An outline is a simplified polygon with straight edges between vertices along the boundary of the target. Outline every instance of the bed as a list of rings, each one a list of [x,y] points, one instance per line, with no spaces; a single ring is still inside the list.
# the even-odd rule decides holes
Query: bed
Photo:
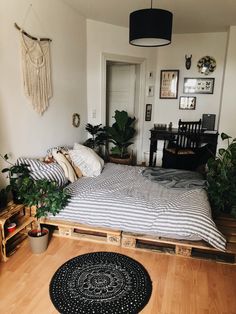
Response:
[[[203,240],[218,250],[225,251],[226,241],[222,234],[217,230],[216,226],[211,217],[211,211],[206,192],[203,187],[204,184],[199,177],[193,177],[188,174],[185,178],[182,173],[174,175],[170,173],[165,174],[164,169],[159,169],[159,173],[141,167],[129,166],[107,163],[99,176],[95,177],[83,177],[72,183],[65,188],[71,196],[69,203],[57,216],[48,218],[47,223],[52,219],[54,221],[73,222],[93,227],[100,227],[143,235],[149,235],[155,237],[164,237],[192,241],[196,241]]]

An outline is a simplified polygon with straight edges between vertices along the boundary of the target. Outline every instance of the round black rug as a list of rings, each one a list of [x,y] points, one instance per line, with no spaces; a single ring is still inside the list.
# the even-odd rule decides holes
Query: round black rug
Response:
[[[144,308],[150,298],[152,290],[152,284],[148,272],[140,263],[129,257],[121,254],[109,252],[98,252],[81,255],[70,260],[63,264],[55,273],[51,281],[49,290],[51,299],[54,305],[59,312],[65,314],[65,313],[72,314],[80,313],[87,314],[136,314]]]

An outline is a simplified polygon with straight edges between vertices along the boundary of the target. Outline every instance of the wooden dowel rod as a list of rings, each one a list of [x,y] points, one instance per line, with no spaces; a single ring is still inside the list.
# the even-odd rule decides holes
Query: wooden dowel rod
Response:
[[[45,41],[49,41],[51,42],[52,40],[48,38],[39,38],[39,39],[37,38],[32,36],[23,30],[20,30],[22,29],[16,24],[18,23],[14,23],[14,25],[19,31],[23,31],[21,32],[26,36],[32,39],[33,40]]]

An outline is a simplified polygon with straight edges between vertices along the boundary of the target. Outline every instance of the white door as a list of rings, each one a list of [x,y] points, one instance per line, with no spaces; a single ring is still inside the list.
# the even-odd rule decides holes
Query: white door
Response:
[[[123,110],[127,111],[130,116],[134,116],[135,87],[135,65],[117,64],[119,65],[113,64],[108,64],[107,71],[107,93],[106,124],[110,126],[115,122],[113,117],[116,110],[122,111]]]
[[[107,70],[106,103],[106,125],[111,126],[114,122],[114,115],[116,110],[120,111],[124,110],[128,112],[129,116],[134,117],[137,113],[137,108],[135,108],[135,100],[137,96],[136,89],[136,65],[129,64],[125,63],[111,64],[108,63]],[[137,137],[132,140],[134,144],[129,148],[133,150],[133,153],[136,157]],[[137,120],[134,128],[138,129]]]

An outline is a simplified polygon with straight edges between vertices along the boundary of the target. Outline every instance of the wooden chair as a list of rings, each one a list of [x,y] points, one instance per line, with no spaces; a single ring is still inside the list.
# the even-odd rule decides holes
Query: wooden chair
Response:
[[[194,170],[198,167],[197,153],[196,153],[199,146],[200,139],[201,125],[201,119],[198,121],[183,121],[182,122],[180,118],[178,125],[178,134],[174,139],[169,141],[165,141],[163,151],[162,167],[166,168],[170,168],[190,170]]]

